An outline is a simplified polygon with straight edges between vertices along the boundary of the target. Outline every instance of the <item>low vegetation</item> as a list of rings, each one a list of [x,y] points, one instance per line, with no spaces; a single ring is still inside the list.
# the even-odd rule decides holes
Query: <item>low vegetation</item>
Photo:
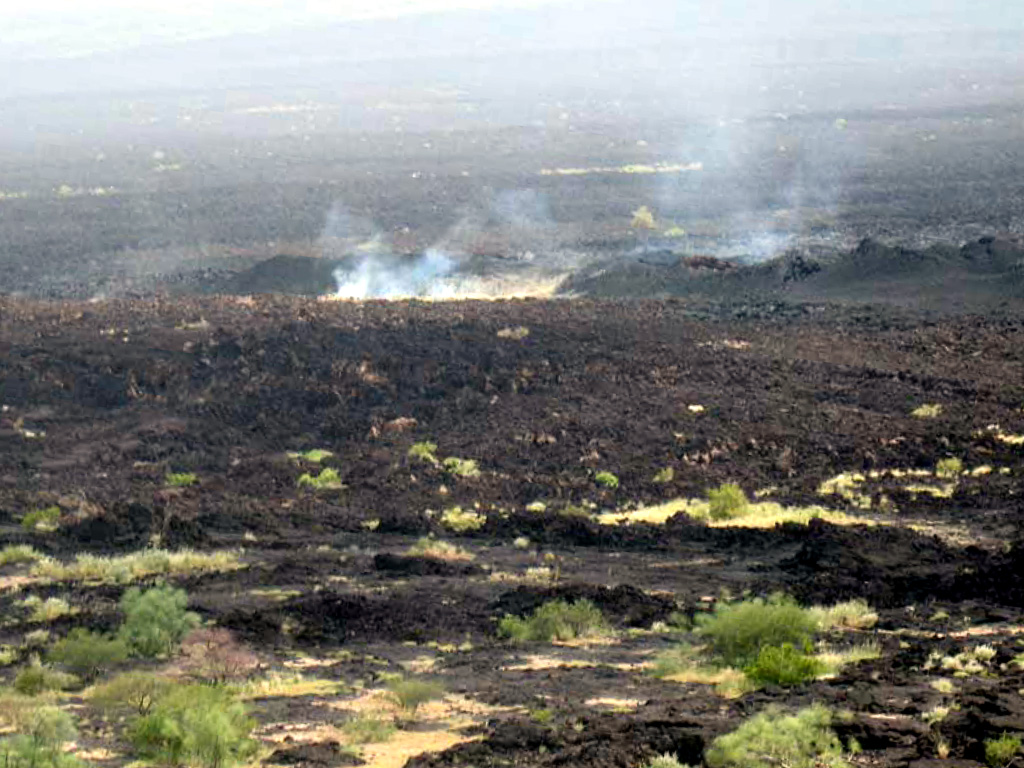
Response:
[[[68,635],[53,646],[48,655],[50,661],[60,665],[86,681],[91,681],[104,672],[127,660],[129,653],[129,646],[122,640],[78,627],[72,630]]]
[[[1021,751],[1022,739],[1019,735],[1012,735],[1004,732],[1000,737],[987,740],[985,744],[985,759],[990,768],[1004,768],[1009,765]]]
[[[38,552],[28,545],[9,545],[0,550],[0,566],[33,562],[43,559],[43,555]]]
[[[444,510],[441,516],[441,524],[457,533],[464,533],[477,530],[483,527],[487,519],[486,515],[469,510],[465,510],[459,506],[455,506]]]
[[[466,550],[443,540],[427,537],[422,537],[406,551],[409,556],[426,557],[449,561],[469,561],[474,559],[474,555]]]
[[[304,473],[298,478],[297,483],[298,487],[303,488],[309,488],[316,491],[331,490],[342,490],[344,487],[337,469],[328,467],[321,470],[319,474]]]
[[[447,457],[442,463],[444,470],[448,473],[457,477],[464,478],[475,478],[480,476],[481,472],[476,461],[471,459],[464,459],[456,457]]]
[[[737,484],[727,483],[708,491],[708,514],[711,520],[720,521],[744,516],[749,511],[749,501],[746,495]]]
[[[845,758],[841,742],[831,727],[832,715],[828,709],[820,705],[814,705],[788,715],[773,705],[745,722],[734,731],[717,738],[705,754],[705,760],[709,768],[777,768],[782,765],[788,768],[846,768],[849,764]]]
[[[67,745],[77,737],[77,730],[72,716],[51,703],[32,699],[20,701],[7,697],[0,707],[3,711],[0,720],[12,732],[0,740],[0,763],[9,768],[77,768],[84,765],[81,760],[67,752]]]
[[[195,473],[189,472],[183,472],[181,473],[170,473],[166,475],[165,480],[166,484],[171,487],[176,487],[185,488],[193,486],[198,483],[198,477]]]
[[[24,529],[32,531],[45,532],[52,532],[58,529],[58,522],[62,514],[60,508],[56,506],[50,506],[45,508],[34,510],[25,515],[21,520],[21,524]]]
[[[182,550],[174,552],[158,549],[150,549],[127,555],[107,557],[85,553],[78,555],[74,561],[66,563],[50,558],[40,558],[33,554],[32,558],[37,560],[31,571],[33,576],[54,581],[78,581],[123,584],[154,576],[186,575],[202,573],[230,571],[243,567],[237,553],[229,551],[203,553],[190,550]]]
[[[391,696],[397,705],[408,715],[413,716],[421,705],[431,701],[443,698],[446,692],[443,686],[437,682],[421,679],[410,678],[394,680],[389,683],[387,687]]]
[[[611,472],[605,471],[597,472],[594,478],[596,483],[608,489],[613,490],[618,488],[620,484],[619,478]]]
[[[333,457],[334,455],[331,451],[320,449],[311,449],[304,452],[290,452],[286,455],[293,460],[307,462],[315,464],[320,464],[324,459]]]
[[[61,598],[51,597],[44,600],[37,595],[31,595],[17,603],[21,607],[28,610],[27,620],[31,622],[48,623],[77,612],[67,601]]]
[[[923,404],[913,410],[911,414],[914,418],[923,419],[934,419],[941,415],[943,411],[943,407],[939,404]]]
[[[513,642],[547,642],[602,637],[610,634],[611,628],[599,609],[589,600],[581,599],[571,603],[560,600],[546,602],[527,617],[507,615],[499,622],[499,633]]]
[[[435,465],[440,464],[436,454],[438,447],[436,443],[424,441],[413,444],[408,451],[409,458],[418,461]]]
[[[770,647],[780,648],[787,644],[807,652],[820,625],[816,617],[810,610],[802,608],[792,599],[782,595],[776,595],[768,599],[757,598],[733,603],[720,603],[712,614],[697,615],[697,634],[707,642],[709,651],[721,664],[742,669],[756,662],[763,648]]]
[[[364,713],[345,722],[341,728],[346,737],[347,743],[356,744],[381,743],[386,742],[394,735],[396,728],[393,723],[378,715]]]

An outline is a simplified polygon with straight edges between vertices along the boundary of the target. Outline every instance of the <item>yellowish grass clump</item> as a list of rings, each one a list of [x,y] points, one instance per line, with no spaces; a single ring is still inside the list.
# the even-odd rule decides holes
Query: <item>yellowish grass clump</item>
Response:
[[[52,558],[43,558],[34,564],[31,570],[32,576],[53,581],[73,581],[127,583],[151,576],[174,575],[233,571],[244,567],[237,552],[224,550],[205,553],[187,549],[174,552],[158,549],[152,549],[121,556],[103,556],[86,553],[79,554],[72,562],[64,563]]]
[[[427,557],[449,561],[470,561],[475,558],[472,553],[446,541],[427,537],[422,537],[406,551],[409,556]]]
[[[665,503],[628,512],[608,512],[598,516],[598,522],[607,525],[617,525],[637,523],[662,524],[675,515],[682,513],[694,519],[706,521],[710,527],[734,527],[769,528],[784,523],[806,524],[813,519],[822,519],[838,525],[869,524],[871,522],[819,506],[797,507],[788,507],[775,502],[763,501],[749,503],[740,515],[725,519],[713,520],[708,500],[679,498]]]

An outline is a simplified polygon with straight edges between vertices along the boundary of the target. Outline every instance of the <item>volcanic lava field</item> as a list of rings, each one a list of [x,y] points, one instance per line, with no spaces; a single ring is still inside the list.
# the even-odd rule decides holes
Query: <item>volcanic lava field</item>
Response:
[[[968,765],[985,761],[985,741],[1024,730],[1020,518],[1024,441],[1024,355],[1020,314],[994,309],[984,315],[928,315],[903,309],[815,303],[575,300],[347,302],[263,296],[57,303],[0,298],[0,520],[4,546],[30,545],[39,561],[6,563],[0,571],[4,676],[10,682],[29,661],[42,629],[57,639],[76,627],[108,632],[120,622],[118,603],[129,583],[181,586],[201,620],[226,630],[257,660],[244,687],[263,764],[411,766],[639,766],[664,752],[697,766],[713,741],[768,705],[831,707],[838,738],[863,750],[846,758],[857,766]],[[779,593],[812,607],[864,599],[871,615],[821,630],[814,650],[839,660],[814,680],[792,686],[728,684],[737,677],[656,673],[660,659],[697,640],[692,620],[732,600]],[[499,631],[505,616],[525,616],[549,600],[590,599],[610,625],[598,639],[514,644]],[[85,689],[74,688],[58,697],[78,718],[77,752],[100,765],[127,765],[134,754]],[[48,569],[86,553],[117,557],[153,548],[221,554],[208,566],[114,575]],[[386,686],[398,677],[435,682],[445,694],[409,714],[397,711]],[[724,483],[738,484],[751,503],[745,515],[725,520],[707,519],[705,497]],[[345,724],[369,714],[398,729],[357,746]],[[48,620],[26,614],[27,596],[65,599],[72,612]],[[178,658],[142,663],[159,674],[182,674]],[[54,508],[52,525],[26,526],[26,513]]]

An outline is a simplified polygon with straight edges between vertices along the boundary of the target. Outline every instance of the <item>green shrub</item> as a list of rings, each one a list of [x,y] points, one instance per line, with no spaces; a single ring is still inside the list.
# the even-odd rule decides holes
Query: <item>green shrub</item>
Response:
[[[126,660],[128,656],[128,647],[121,639],[108,637],[79,627],[74,629],[64,638],[56,643],[48,654],[48,659],[65,667],[70,671],[86,680],[94,679],[102,672]]]
[[[399,679],[389,683],[388,688],[395,702],[405,711],[414,715],[419,706],[429,701],[443,698],[446,692],[443,686],[436,682],[419,679]]]
[[[249,737],[255,723],[248,717],[245,707],[225,688],[205,685],[177,686],[157,701],[149,713],[136,719],[129,728],[129,739],[142,757],[174,766],[185,764],[202,766],[206,768],[223,768],[245,760],[255,753],[256,744]]]
[[[167,473],[165,480],[167,485],[173,487],[190,487],[194,485],[199,481],[196,473],[186,472],[184,473]]]
[[[305,473],[298,478],[297,482],[298,488],[307,487],[317,490],[339,490],[344,488],[338,471],[333,468],[329,467],[321,470],[319,474],[315,476],[309,473]]]
[[[777,594],[768,600],[757,598],[740,602],[719,604],[713,614],[698,615],[696,619],[699,634],[708,640],[712,654],[725,665],[741,668],[754,664],[763,647],[780,647],[787,643],[796,648],[805,648],[809,646],[818,627],[818,620],[812,611],[800,607],[790,598]]]
[[[604,487],[613,490],[618,488],[620,484],[618,477],[612,473],[607,471],[602,471],[595,474],[595,482]]]
[[[727,483],[721,485],[716,489],[712,489],[707,493],[709,504],[708,516],[713,520],[724,520],[742,516],[749,510],[749,502],[743,490],[736,484]]]
[[[146,672],[129,672],[118,675],[112,679],[94,687],[89,693],[90,701],[96,706],[108,713],[127,712],[141,716],[148,714],[156,703],[175,687],[175,683],[168,679]]]
[[[143,592],[137,588],[128,589],[121,599],[120,606],[125,615],[125,620],[118,635],[134,655],[152,658],[173,653],[185,635],[199,624],[199,616],[187,611],[187,595],[184,590],[162,585]]]
[[[610,633],[610,627],[599,609],[588,599],[581,599],[571,603],[560,600],[546,602],[535,610],[529,617],[523,618],[507,614],[499,624],[499,633],[515,642],[527,642],[532,641],[549,642],[553,640],[564,641],[579,638],[604,636]]]
[[[954,479],[958,477],[963,471],[963,465],[962,460],[956,457],[951,457],[937,461],[936,470],[936,475],[943,478]]]
[[[348,742],[355,744],[382,743],[388,741],[393,735],[396,729],[394,724],[378,716],[364,714],[345,722],[342,726],[342,730],[345,734]]]
[[[844,760],[841,743],[831,727],[831,712],[821,705],[814,705],[790,715],[784,714],[779,708],[772,706],[745,722],[734,731],[716,739],[704,756],[709,768],[812,768],[845,768],[849,764]]]
[[[999,738],[985,740],[985,755],[986,763],[992,768],[1003,768],[1011,763],[1022,747],[1022,740],[1020,736],[1004,733]]]
[[[455,457],[448,457],[443,462],[443,467],[445,471],[453,475],[464,478],[474,478],[479,477],[481,473],[475,460]]]
[[[796,648],[792,644],[786,643],[779,647],[768,646],[762,647],[755,662],[743,670],[748,678],[759,684],[772,684],[787,687],[797,685],[815,679],[826,671],[826,665],[819,660]]]
[[[67,742],[73,740],[77,735],[73,720],[69,714],[52,705],[42,705],[26,708],[15,725],[17,732],[13,735],[0,740],[0,764],[7,768],[73,768],[84,765],[82,761],[65,751]]]
[[[38,509],[28,513],[21,519],[21,526],[27,530],[49,532],[55,531],[58,527],[58,521],[62,514],[60,508],[56,506],[52,506],[42,509]]]
[[[436,443],[424,441],[416,443],[410,447],[408,454],[409,458],[427,463],[436,465],[439,463],[436,456],[436,452],[438,447]]]
[[[71,675],[54,670],[36,663],[23,668],[16,676],[13,685],[16,692],[29,696],[36,696],[45,691],[52,691],[63,690],[73,687],[77,682],[77,678]]]
[[[0,566],[30,562],[34,562],[41,559],[43,556],[28,545],[9,545],[0,550]]]

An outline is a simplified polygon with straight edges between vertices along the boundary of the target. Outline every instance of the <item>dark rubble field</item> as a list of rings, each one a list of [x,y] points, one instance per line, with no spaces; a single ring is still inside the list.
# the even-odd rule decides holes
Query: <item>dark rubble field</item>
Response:
[[[864,749],[849,760],[863,766],[968,765],[984,761],[984,740],[1024,729],[1022,649],[1024,552],[1020,532],[1024,436],[1024,351],[1019,313],[930,317],[897,308],[773,301],[713,304],[684,301],[339,302],[265,296],[50,303],[0,298],[0,531],[5,545],[24,543],[65,561],[80,553],[124,554],[152,546],[236,551],[242,569],[173,576],[203,618],[230,629],[257,653],[268,674],[295,676],[251,701],[269,764],[412,766],[637,766],[666,751],[695,766],[711,741],[772,701],[794,707],[818,701],[846,714],[834,728]],[[837,650],[874,642],[878,655],[811,683],[724,696],[710,683],[655,678],[648,667],[681,639],[672,614],[692,615],[747,591],[764,595],[781,590],[810,606],[864,597],[879,616],[871,628],[831,630],[821,639]],[[28,563],[0,568],[8,678],[25,658],[24,635],[45,625],[25,620],[17,603],[27,594],[64,597],[81,613],[48,626],[58,636],[74,625],[113,627],[123,585],[42,580]],[[395,671],[436,679],[449,691],[385,744],[369,744],[358,759],[345,754],[343,725]],[[523,615],[551,597],[592,599],[617,631],[603,642],[513,646],[498,637],[498,621],[508,613]],[[687,517],[709,490],[728,481],[741,485],[759,514],[722,526]],[[101,764],[122,765],[133,759],[85,702],[79,744]],[[464,560],[410,555],[406,551],[424,535],[462,547]],[[61,510],[57,530],[28,532],[18,522],[28,511],[51,506]],[[343,487],[312,490],[297,480],[334,468]],[[435,443],[437,460],[409,455],[414,444]],[[195,484],[173,488],[168,473],[195,473]],[[936,474],[937,462],[955,456],[959,471]],[[475,461],[479,473],[463,472],[446,457]],[[288,454],[329,450],[319,463]]]

